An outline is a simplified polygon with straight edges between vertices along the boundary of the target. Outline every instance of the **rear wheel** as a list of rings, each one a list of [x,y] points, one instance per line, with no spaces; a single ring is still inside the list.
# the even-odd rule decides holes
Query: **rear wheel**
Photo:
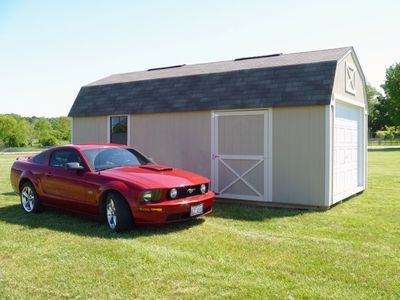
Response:
[[[112,192],[107,195],[106,200],[106,208],[105,210],[107,223],[110,229],[116,232],[122,232],[131,229],[133,225],[133,220],[129,206],[125,200],[119,193]]]
[[[40,211],[41,209],[40,201],[39,200],[35,189],[32,183],[28,181],[23,184],[21,188],[20,195],[21,203],[23,208],[26,213],[36,213]]]

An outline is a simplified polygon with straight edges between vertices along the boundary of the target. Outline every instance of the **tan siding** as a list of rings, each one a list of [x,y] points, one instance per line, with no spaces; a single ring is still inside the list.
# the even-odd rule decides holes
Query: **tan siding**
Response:
[[[320,206],[324,206],[324,198],[325,182],[324,178],[325,158],[325,106],[314,106],[312,107],[299,107],[277,108],[273,108],[273,201],[277,202]]]
[[[211,124],[211,112],[172,113],[167,113],[132,115],[130,117],[130,131],[131,137],[130,142],[132,147],[136,148],[159,163],[187,169],[198,173],[210,178]]]
[[[73,129],[72,136],[74,144],[85,143],[107,143],[107,116],[101,116],[99,117],[74,117],[72,123],[73,121]]]
[[[276,202],[309,205],[324,206],[325,131],[325,106],[313,106],[311,107],[298,107],[274,108],[272,113],[273,121],[273,194],[272,201]],[[136,148],[154,159],[157,163],[169,165],[194,171],[207,177],[211,178],[211,111],[203,112],[146,114],[136,115],[130,115],[130,146]],[[73,143],[107,143],[107,116],[97,117],[73,118]],[[256,183],[256,188],[262,190],[264,182]],[[262,170],[262,165],[257,168]]]
[[[360,70],[357,69],[357,66],[351,54],[348,54],[345,59],[338,64],[336,71],[335,77],[334,86],[333,90],[336,98],[340,98],[342,96],[348,99],[363,103],[365,102],[364,89],[364,84],[362,79],[360,75]],[[356,94],[354,95],[350,93],[346,92],[346,62],[349,63],[356,68],[355,80],[355,84]]]

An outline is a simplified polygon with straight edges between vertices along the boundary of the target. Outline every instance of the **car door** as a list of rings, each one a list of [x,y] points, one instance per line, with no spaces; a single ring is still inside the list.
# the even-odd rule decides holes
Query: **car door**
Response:
[[[54,150],[50,155],[48,169],[43,178],[42,183],[43,190],[49,200],[50,198],[49,204],[54,206],[86,213],[92,213],[96,211],[95,202],[90,200],[88,195],[86,180],[88,170],[79,152],[74,149],[61,149],[59,150]],[[71,170],[66,168],[66,164],[71,162],[77,162],[86,168],[82,171]]]

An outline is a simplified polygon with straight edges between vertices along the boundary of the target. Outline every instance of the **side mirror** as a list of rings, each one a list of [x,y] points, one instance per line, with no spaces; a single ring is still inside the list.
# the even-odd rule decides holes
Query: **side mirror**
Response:
[[[86,169],[77,162],[68,162],[70,163],[66,163],[65,168],[69,170],[78,171],[84,171],[82,170]]]

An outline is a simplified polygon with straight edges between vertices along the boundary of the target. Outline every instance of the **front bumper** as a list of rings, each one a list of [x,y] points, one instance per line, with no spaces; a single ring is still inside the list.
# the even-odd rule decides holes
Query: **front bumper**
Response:
[[[214,200],[215,196],[213,192],[207,192],[206,194],[175,200],[170,200],[158,203],[140,205],[133,210],[134,219],[136,224],[161,224],[184,221],[190,220],[210,214],[213,210]],[[190,217],[191,206],[198,205],[203,203],[203,214]]]

